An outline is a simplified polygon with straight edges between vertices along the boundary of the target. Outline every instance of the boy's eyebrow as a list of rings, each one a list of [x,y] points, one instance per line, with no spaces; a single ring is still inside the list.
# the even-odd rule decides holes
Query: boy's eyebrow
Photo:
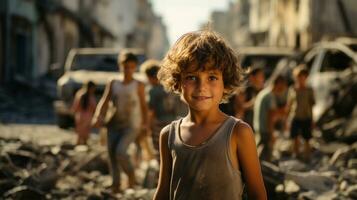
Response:
[[[184,75],[190,75],[195,74],[195,71],[187,71],[182,74]]]
[[[218,75],[219,74],[217,70],[211,70],[207,73],[214,75]]]

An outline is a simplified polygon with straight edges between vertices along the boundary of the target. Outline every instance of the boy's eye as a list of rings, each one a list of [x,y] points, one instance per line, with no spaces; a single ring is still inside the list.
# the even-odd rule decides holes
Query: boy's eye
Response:
[[[187,76],[186,75],[185,80],[190,81],[195,81],[198,79],[194,76],[190,75],[191,76]]]
[[[214,76],[209,76],[209,80],[211,81],[218,80],[218,77]]]

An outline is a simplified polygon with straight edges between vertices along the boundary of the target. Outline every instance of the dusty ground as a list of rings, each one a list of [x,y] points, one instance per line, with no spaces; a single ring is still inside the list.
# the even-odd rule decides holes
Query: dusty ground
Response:
[[[72,128],[68,130],[58,128],[55,123],[55,119],[52,107],[52,101],[55,100],[36,91],[30,90],[26,88],[0,88],[0,156],[16,147],[19,143],[23,145],[33,145],[37,148],[55,150],[64,146],[69,149],[65,156],[60,158],[66,163],[69,159],[71,164],[79,166],[82,164],[76,161],[83,159],[83,163],[88,161],[87,158],[93,155],[100,155],[99,160],[106,165],[107,157],[106,149],[105,145],[101,144],[101,137],[96,133],[92,133],[87,147],[75,147],[76,140],[76,136]],[[97,172],[81,172],[70,176],[57,174],[59,178],[54,189],[56,190],[47,191],[47,197],[55,197],[59,190],[66,198],[75,199],[87,199],[91,194],[87,191],[92,191],[98,197],[105,197],[111,199],[149,199],[153,196],[154,189],[146,189],[141,185],[134,189],[126,189],[122,194],[112,195],[110,189],[111,179],[109,174],[101,174]],[[137,165],[136,174],[140,183],[143,184],[149,162],[145,161]],[[122,185],[124,189],[127,184],[126,175],[122,175]],[[95,177],[95,180],[87,180],[89,177]],[[27,167],[31,175],[33,169]],[[71,156],[73,152],[79,156]],[[136,147],[131,147],[133,152]],[[25,185],[18,181],[19,185]],[[4,197],[2,193],[0,199]]]

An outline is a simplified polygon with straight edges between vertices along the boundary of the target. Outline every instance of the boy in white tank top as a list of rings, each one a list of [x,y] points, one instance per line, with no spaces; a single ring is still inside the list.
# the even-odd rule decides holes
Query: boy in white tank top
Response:
[[[134,79],[133,75],[136,70],[138,62],[137,57],[132,53],[128,52],[120,53],[119,60],[121,69],[124,73],[124,77],[123,80],[112,80],[107,84],[103,95],[98,105],[94,119],[94,127],[103,126],[109,103],[111,101],[114,108],[113,114],[108,122],[105,124],[107,129],[108,135],[107,144],[110,162],[112,178],[112,190],[116,193],[120,191],[120,167],[128,175],[129,183],[129,187],[133,187],[136,183],[133,164],[127,151],[130,144],[136,140],[140,133],[140,131],[146,131],[148,126],[147,123],[147,108],[145,98],[144,84]]]
[[[189,108],[189,113],[182,119],[174,122],[162,129],[160,137],[160,157],[161,163],[158,187],[154,197],[155,200],[178,199],[182,200],[217,199],[242,199],[243,184],[247,185],[248,199],[267,199],[252,129],[246,123],[226,115],[219,110],[219,104],[226,100],[241,84],[243,71],[233,50],[225,43],[221,37],[210,31],[198,31],[185,34],[175,43],[166,56],[158,74],[159,79],[164,86],[166,90],[180,94]]]

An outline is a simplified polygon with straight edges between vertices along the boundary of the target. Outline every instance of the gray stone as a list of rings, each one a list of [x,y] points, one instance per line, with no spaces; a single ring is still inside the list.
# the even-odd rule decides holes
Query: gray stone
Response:
[[[333,142],[329,143],[324,143],[319,146],[319,150],[325,154],[329,155],[333,155],[338,149],[344,148],[348,148],[348,145],[344,144],[345,143],[336,142]]]
[[[49,191],[53,188],[55,187],[56,183],[59,178],[59,176],[56,171],[56,169],[45,168],[37,173],[35,173],[29,176],[28,178],[24,179],[23,183],[22,184],[35,188],[41,191]]]
[[[329,191],[336,187],[337,181],[333,178],[328,176],[322,175],[317,172],[288,172],[287,174],[286,172],[286,177],[288,180],[292,180],[302,188],[302,189],[307,190],[313,190],[317,192],[317,193],[321,193]]]
[[[307,171],[309,170],[307,165],[298,160],[294,159],[293,160],[281,161],[279,162],[279,166],[280,170],[284,172],[291,171]]]

